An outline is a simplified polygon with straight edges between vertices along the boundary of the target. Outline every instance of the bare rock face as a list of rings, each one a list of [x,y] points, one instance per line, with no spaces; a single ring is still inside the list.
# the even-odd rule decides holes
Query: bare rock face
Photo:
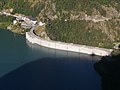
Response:
[[[95,15],[100,16],[101,16],[101,13],[95,8],[93,8],[92,16],[97,16]]]
[[[118,11],[117,11],[115,7],[112,7],[111,5],[109,6],[102,6],[102,9],[106,11],[106,17],[108,18],[119,17],[120,16]]]
[[[29,1],[32,5],[30,6],[33,7],[39,2],[42,2],[42,0],[28,0],[28,3]]]
[[[39,19],[43,19],[48,18],[51,20],[53,20],[57,18],[58,18],[56,14],[55,16],[56,10],[56,4],[54,3],[50,0],[45,0],[44,3],[44,7],[39,14],[37,18]]]
[[[113,30],[111,25],[107,23],[110,23],[106,21],[107,22],[100,22],[96,23],[92,22],[88,23],[88,27],[87,28],[98,30],[101,30],[103,34],[104,33],[105,33],[109,39],[109,40],[114,41],[115,41],[115,40],[118,35],[118,33],[114,30]]]

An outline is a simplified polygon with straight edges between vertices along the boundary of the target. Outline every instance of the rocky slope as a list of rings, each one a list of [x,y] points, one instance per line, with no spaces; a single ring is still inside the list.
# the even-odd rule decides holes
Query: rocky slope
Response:
[[[55,40],[73,43],[81,44],[85,44],[89,45],[102,47],[113,48],[114,44],[115,43],[119,43],[120,41],[120,1],[118,0],[16,0],[4,0],[6,1],[2,0],[4,1],[0,1],[0,9],[9,8],[13,8],[14,10],[13,14],[14,13],[21,13],[27,15],[32,15],[32,16],[37,18],[39,20],[37,21],[42,21],[47,23],[46,30],[50,38]]]

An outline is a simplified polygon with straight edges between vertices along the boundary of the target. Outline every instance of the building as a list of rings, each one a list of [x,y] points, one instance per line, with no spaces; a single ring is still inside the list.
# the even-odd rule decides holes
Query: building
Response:
[[[41,20],[38,24],[40,25],[38,26],[42,26],[46,24],[41,22]]]

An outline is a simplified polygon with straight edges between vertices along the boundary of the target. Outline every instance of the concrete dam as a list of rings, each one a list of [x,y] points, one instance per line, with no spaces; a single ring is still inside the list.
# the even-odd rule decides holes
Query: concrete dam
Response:
[[[106,56],[111,55],[112,49],[108,49],[95,47],[90,46],[82,45],[75,44],[62,42],[49,40],[46,40],[38,36],[34,33],[34,29],[36,28],[32,28],[29,32],[26,32],[26,39],[33,44],[37,44],[45,47],[50,48],[61,50],[70,51],[74,52],[83,53],[91,55]]]

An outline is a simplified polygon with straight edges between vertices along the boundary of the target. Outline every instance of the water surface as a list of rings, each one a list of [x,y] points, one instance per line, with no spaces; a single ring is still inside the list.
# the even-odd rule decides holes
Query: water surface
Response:
[[[14,34],[11,32],[7,30],[2,30],[1,28],[0,33],[0,90],[101,90],[101,83],[99,75],[94,70],[93,66],[96,61],[100,60],[100,57],[96,56],[92,56],[84,54],[70,52],[57,50],[47,48],[36,45],[33,45],[26,41],[25,36]]]

